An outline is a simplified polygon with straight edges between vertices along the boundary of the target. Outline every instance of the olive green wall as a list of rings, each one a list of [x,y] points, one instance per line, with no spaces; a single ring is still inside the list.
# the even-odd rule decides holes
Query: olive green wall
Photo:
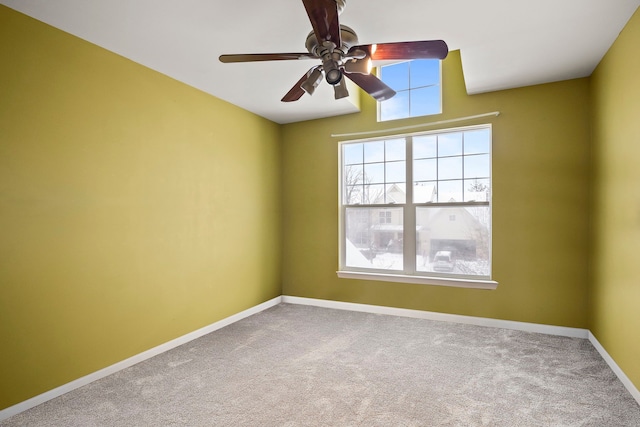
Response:
[[[592,76],[593,116],[593,157],[594,175],[593,220],[592,287],[590,297],[590,330],[632,381],[640,390],[640,276],[638,268],[640,251],[640,13],[638,9]]]
[[[283,175],[285,236],[284,243],[283,294],[287,295],[335,300],[582,328],[587,327],[588,185],[589,153],[589,79],[581,79],[472,96],[466,95],[459,52],[452,52],[443,63],[444,114],[428,118],[376,124],[375,102],[363,96],[363,111],[359,114],[286,125],[283,130]],[[490,122],[493,126],[493,278],[499,282],[498,290],[492,291],[345,279],[338,279],[338,140],[330,135],[409,125],[486,113],[500,110],[500,117],[455,124],[447,127]]]
[[[0,5],[0,323],[0,409],[19,402],[280,295],[281,291],[280,158],[280,127],[275,124]]]

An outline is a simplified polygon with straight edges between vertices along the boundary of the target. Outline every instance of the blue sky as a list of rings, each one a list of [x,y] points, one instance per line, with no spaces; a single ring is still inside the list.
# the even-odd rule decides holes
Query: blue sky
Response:
[[[440,60],[414,60],[383,66],[380,70],[380,78],[398,93],[392,99],[380,102],[380,119],[383,121],[409,117],[414,117],[441,113],[440,66]]]

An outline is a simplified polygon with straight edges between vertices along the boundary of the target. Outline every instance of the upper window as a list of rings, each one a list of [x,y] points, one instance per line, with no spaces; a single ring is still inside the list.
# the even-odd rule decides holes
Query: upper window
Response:
[[[488,281],[491,277],[491,129],[490,124],[465,128],[372,140],[341,143],[341,271],[366,272],[387,275],[389,280],[394,280],[393,276]]]
[[[442,113],[441,92],[441,60],[429,59],[425,60],[413,60],[379,67],[380,79],[398,93],[393,98],[378,103],[379,121],[385,121],[413,117],[437,114]]]

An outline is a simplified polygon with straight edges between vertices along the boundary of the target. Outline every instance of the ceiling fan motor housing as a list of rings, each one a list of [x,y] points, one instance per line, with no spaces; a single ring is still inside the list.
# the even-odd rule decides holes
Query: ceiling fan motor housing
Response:
[[[323,68],[327,82],[332,85],[338,85],[342,79],[342,73],[340,69],[344,64],[344,56],[352,46],[357,45],[358,41],[355,31],[344,25],[340,25],[341,41],[341,46],[336,46],[332,42],[319,43],[313,30],[308,36],[305,45],[309,53],[321,58],[323,63]]]
[[[358,44],[358,40],[357,35],[353,29],[345,25],[340,25],[341,32],[340,30],[342,44],[341,46],[337,46],[333,49],[337,49],[344,54],[353,46]],[[322,54],[325,49],[318,41],[313,31],[311,31],[307,37],[305,45],[308,52],[322,58]]]

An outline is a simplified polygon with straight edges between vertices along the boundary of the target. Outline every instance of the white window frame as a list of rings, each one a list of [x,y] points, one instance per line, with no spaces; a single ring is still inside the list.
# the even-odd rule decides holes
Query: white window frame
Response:
[[[437,86],[439,87],[439,98],[440,108],[437,113],[428,114],[424,115],[411,115],[409,109],[409,115],[401,117],[390,119],[382,120],[382,112],[381,108],[384,101],[377,101],[377,122],[390,122],[396,120],[400,120],[418,117],[422,117],[433,116],[440,114],[442,114],[443,110],[442,75],[442,62],[443,61],[439,60],[439,81]],[[378,76],[382,76],[382,69],[384,66],[393,65],[404,62],[412,62],[413,60],[405,61],[392,62],[384,64],[378,66],[376,71]],[[409,87],[409,89],[397,92],[408,92],[411,98],[411,92],[418,89],[422,89],[424,87]]]
[[[346,267],[346,238],[345,221],[347,208],[360,205],[346,205],[344,201],[343,176],[343,148],[345,144],[369,142],[402,138],[406,138],[406,200],[404,204],[400,203],[364,205],[373,208],[403,208],[403,227],[405,231],[407,227],[415,229],[416,221],[416,209],[421,206],[434,206],[434,203],[413,203],[413,185],[409,185],[413,180],[413,170],[412,143],[413,137],[425,135],[441,134],[479,129],[490,129],[489,154],[490,162],[489,171],[492,180],[491,160],[492,156],[492,137],[493,133],[491,124],[480,125],[437,130],[433,131],[358,140],[341,141],[338,145],[339,154],[338,158],[339,182],[339,269],[336,274],[341,278],[395,282],[481,289],[496,289],[498,283],[491,278],[492,272],[492,247],[491,243],[492,233],[492,203],[491,199],[492,187],[490,187],[488,202],[469,202],[437,203],[437,206],[448,207],[488,206],[490,214],[489,253],[489,278],[473,276],[467,276],[418,271],[416,267],[416,233],[403,232],[403,271],[386,270],[352,267]]]

